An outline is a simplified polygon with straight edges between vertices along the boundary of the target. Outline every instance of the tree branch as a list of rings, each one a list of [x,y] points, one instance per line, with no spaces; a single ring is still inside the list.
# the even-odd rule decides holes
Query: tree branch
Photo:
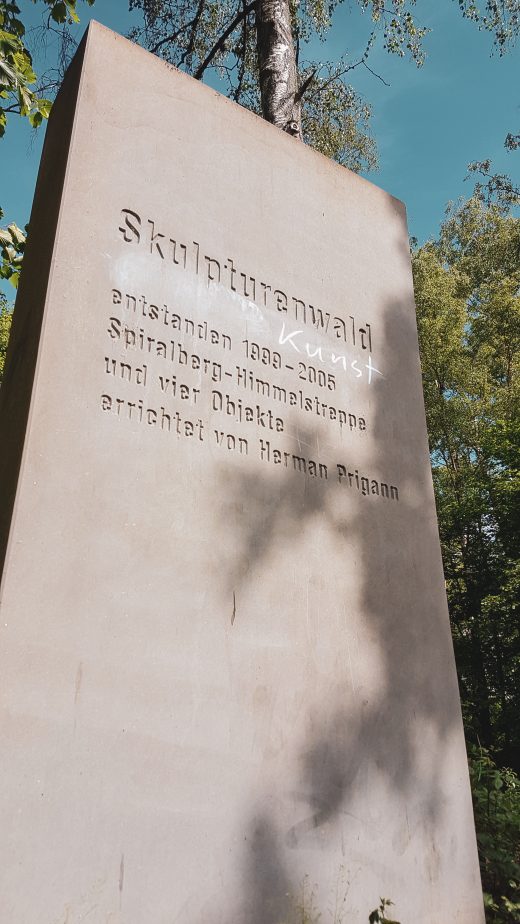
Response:
[[[346,75],[350,71],[362,65],[389,88],[390,84],[386,80],[369,67],[363,57],[358,61],[353,64],[349,65],[342,70],[334,74],[322,84],[316,88],[316,93],[318,94],[324,91],[332,84]],[[305,82],[305,91],[320,69],[317,67],[311,76],[312,77]]]
[[[310,85],[314,79],[319,69],[317,66],[306,79],[298,90],[296,96],[300,102],[308,89]]]
[[[208,54],[205,59],[197,69],[194,74],[195,79],[201,80],[204,72],[218,52],[223,49],[227,40],[235,29],[255,8],[258,4],[259,0],[254,0],[245,6],[235,17],[221,35],[218,40]]]
[[[205,4],[206,0],[200,0],[196,13],[193,19],[186,23],[170,35],[162,39],[148,50],[152,53],[157,53],[158,50],[166,44],[170,42],[174,42],[182,33],[191,27],[193,27],[192,36],[190,40],[190,44],[193,44],[195,30],[200,20]]]
[[[148,50],[155,55],[159,49],[166,44],[174,41],[195,22],[195,16],[194,19],[184,25],[170,35],[162,39],[158,43]]]
[[[180,63],[184,64],[186,60],[192,56],[194,47],[197,28],[203,12],[206,0],[199,0],[199,5],[195,16],[191,23],[191,35],[187,47],[180,60]],[[191,65],[191,59],[190,61],[190,67]]]
[[[247,35],[247,17],[244,16],[242,27],[242,58],[237,85],[233,94],[233,98],[235,102],[238,102],[242,91],[242,88],[245,75],[246,63]],[[242,0],[243,10],[245,9],[246,4],[246,0]]]
[[[367,65],[365,59],[358,63],[360,63],[374,76],[382,82],[385,86],[390,87],[390,83],[387,82],[382,76],[377,73]]]

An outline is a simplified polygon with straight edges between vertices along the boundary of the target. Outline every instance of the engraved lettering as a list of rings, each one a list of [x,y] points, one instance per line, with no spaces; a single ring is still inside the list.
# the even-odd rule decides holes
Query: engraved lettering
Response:
[[[335,334],[337,338],[342,340],[346,343],[347,342],[346,327],[345,323],[343,319],[338,317],[333,317],[333,329]]]
[[[105,373],[145,387],[147,382],[147,365],[143,364],[143,367],[133,367],[128,363],[116,360],[109,357],[105,357]]]
[[[330,314],[321,310],[322,309],[317,309],[310,305],[311,316],[313,325],[318,329],[328,332],[329,325],[330,321]]]
[[[199,243],[195,241],[193,241],[194,250],[195,258],[195,271],[198,276],[199,273],[199,265],[200,247]]]
[[[275,298],[277,310],[283,312],[287,312],[288,303],[286,294],[280,290],[275,290],[273,294]]]
[[[232,434],[226,434],[222,431],[213,430],[218,447],[219,446],[225,448],[229,451],[237,451],[243,455],[248,455],[248,441],[244,438],[240,437],[236,437]]]
[[[261,460],[268,463],[285,467],[301,474],[305,474],[325,480],[328,480],[328,469],[327,465],[290,452],[273,447],[269,440],[265,440],[260,438],[258,442],[259,455]]]
[[[121,217],[123,224],[119,226],[119,230],[121,233],[125,242],[129,243],[133,241],[140,242],[140,235],[141,219],[139,215],[131,210],[127,209],[121,209]]]
[[[174,264],[178,265],[182,265],[183,269],[186,269],[187,259],[187,248],[185,244],[181,244],[174,240],[170,238],[170,242],[172,246],[172,259]],[[177,250],[181,250],[181,260],[177,259],[178,255]]]
[[[108,328],[108,332],[112,339],[119,339],[121,332],[121,322],[116,318],[110,317],[110,327]]]
[[[256,300],[256,281],[254,277],[250,276],[248,277],[246,273],[240,273],[243,281],[243,291],[245,297],[254,301]],[[249,291],[247,282],[248,278],[251,284],[251,288]]]
[[[396,485],[389,485],[385,482],[381,482],[366,475],[360,474],[358,469],[351,471],[343,464],[338,463],[336,467],[338,483],[344,487],[357,490],[362,496],[366,497],[371,495],[399,502],[399,491]]]
[[[221,276],[220,263],[216,259],[206,256],[204,258],[207,264],[207,281],[208,287],[211,281],[212,282],[220,283]],[[214,267],[217,269],[214,272]]]
[[[293,297],[292,300],[294,308],[295,319],[306,323],[306,306],[305,302],[297,298]]]
[[[268,307],[267,302],[267,292],[271,292],[271,286],[261,282],[260,285],[263,291],[263,303],[264,307]]]
[[[237,277],[241,277],[240,293],[249,300],[270,309],[287,314],[290,306],[291,317],[298,323],[302,322],[325,334],[331,333],[334,338],[350,344],[362,351],[372,353],[373,335],[370,322],[366,321],[359,327],[353,314],[349,314],[348,319],[332,314],[324,307],[317,308],[312,304],[264,281],[257,283],[257,275],[237,266],[236,262],[230,255],[223,263],[220,256],[205,255],[205,274],[207,283],[213,282],[224,284],[232,293],[237,291]],[[171,251],[171,263],[185,269],[189,266],[198,275],[200,271],[201,250],[198,241],[191,241],[189,245],[181,242],[175,233],[167,238]],[[144,221],[136,211],[122,209],[119,231],[126,242],[139,242],[141,238],[141,227]],[[150,229],[150,253],[157,253],[164,261],[166,240],[165,235],[157,229],[153,219],[147,218]],[[268,293],[272,293],[274,299],[268,300]],[[347,335],[347,322],[350,330]]]
[[[236,291],[235,281],[236,271],[234,265],[234,261],[229,257],[227,261],[224,265],[224,269],[229,269],[229,286],[232,292]]]
[[[161,241],[164,240],[165,235],[159,232],[155,232],[155,225],[153,221],[149,219],[148,223],[150,227],[150,253],[154,253],[154,248],[162,259],[164,260],[164,254],[163,250],[161,246]]]

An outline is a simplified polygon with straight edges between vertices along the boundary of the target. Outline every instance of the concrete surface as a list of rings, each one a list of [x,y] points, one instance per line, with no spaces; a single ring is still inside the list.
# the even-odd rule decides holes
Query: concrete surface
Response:
[[[400,202],[95,23],[69,74],[48,129],[2,402],[3,542],[7,542],[0,616],[3,762],[0,919],[18,924],[150,924],[280,924],[302,920],[365,923],[382,896],[394,901],[393,916],[403,924],[479,924],[483,913],[464,744],[430,473],[404,208]]]

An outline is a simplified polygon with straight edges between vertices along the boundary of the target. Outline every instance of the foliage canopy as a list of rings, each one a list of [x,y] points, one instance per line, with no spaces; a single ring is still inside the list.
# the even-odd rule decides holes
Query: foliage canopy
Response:
[[[357,0],[357,4],[370,20],[365,50],[356,60],[345,54],[338,61],[312,60],[306,56],[313,44],[325,40],[331,28],[335,12],[346,0],[292,0],[289,4],[298,73],[298,90],[302,103],[302,130],[304,140],[325,155],[356,171],[374,167],[377,161],[376,146],[370,132],[371,108],[348,82],[349,75],[358,67],[371,69],[368,62],[373,44],[380,39],[389,53],[408,58],[421,67],[425,58],[423,39],[429,30],[416,20],[416,0]],[[259,77],[255,20],[261,0],[223,0],[129,0],[130,9],[141,12],[143,24],[131,30],[130,37],[176,66],[201,79],[210,68],[217,72],[223,93],[260,115]],[[486,0],[480,3],[469,0],[451,0],[457,3],[463,16],[493,35],[495,44],[501,54],[513,43],[520,29],[520,0]]]
[[[25,41],[26,28],[20,14],[20,9],[17,3],[1,0],[0,5],[0,138],[4,133],[9,113],[15,113],[28,118],[33,126],[37,126],[50,114],[51,101],[40,96],[34,89],[37,77],[33,69],[32,57]],[[38,2],[47,5],[50,21],[61,24],[67,21],[80,22],[76,8],[78,0],[31,0],[34,4]],[[89,5],[93,5],[94,0],[85,0]]]
[[[51,100],[42,95],[38,87],[31,54],[26,43],[26,29],[18,3],[0,0],[0,140],[5,133],[9,114],[15,114],[28,119],[35,129],[49,116],[52,104]],[[25,233],[14,222],[4,229],[0,229],[0,278],[9,279],[16,288],[18,282],[25,244]],[[79,22],[76,6],[78,0],[32,0],[33,5],[39,3],[47,8],[49,23],[63,24],[69,22]],[[84,0],[89,5],[93,5],[94,0]],[[0,207],[0,220],[4,215]]]
[[[483,747],[471,746],[469,750],[469,762],[484,898],[487,924],[514,924],[520,918],[520,779],[512,770],[499,768]]]
[[[468,739],[494,749],[504,763],[519,768],[520,709],[520,453],[520,220],[474,198],[451,210],[437,240],[416,251],[413,262],[426,409],[447,588]]]

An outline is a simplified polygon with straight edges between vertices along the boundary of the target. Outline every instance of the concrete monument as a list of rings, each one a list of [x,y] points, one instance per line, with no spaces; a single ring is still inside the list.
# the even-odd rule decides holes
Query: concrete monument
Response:
[[[404,207],[399,201],[106,29],[93,23],[65,80],[48,127],[1,401],[2,521],[1,667],[3,707],[2,858],[1,920],[32,924],[73,924],[84,921],[135,924],[279,924],[303,920],[365,923],[382,895],[395,903],[392,915],[403,924],[479,924],[483,914],[466,760],[431,481]]]

